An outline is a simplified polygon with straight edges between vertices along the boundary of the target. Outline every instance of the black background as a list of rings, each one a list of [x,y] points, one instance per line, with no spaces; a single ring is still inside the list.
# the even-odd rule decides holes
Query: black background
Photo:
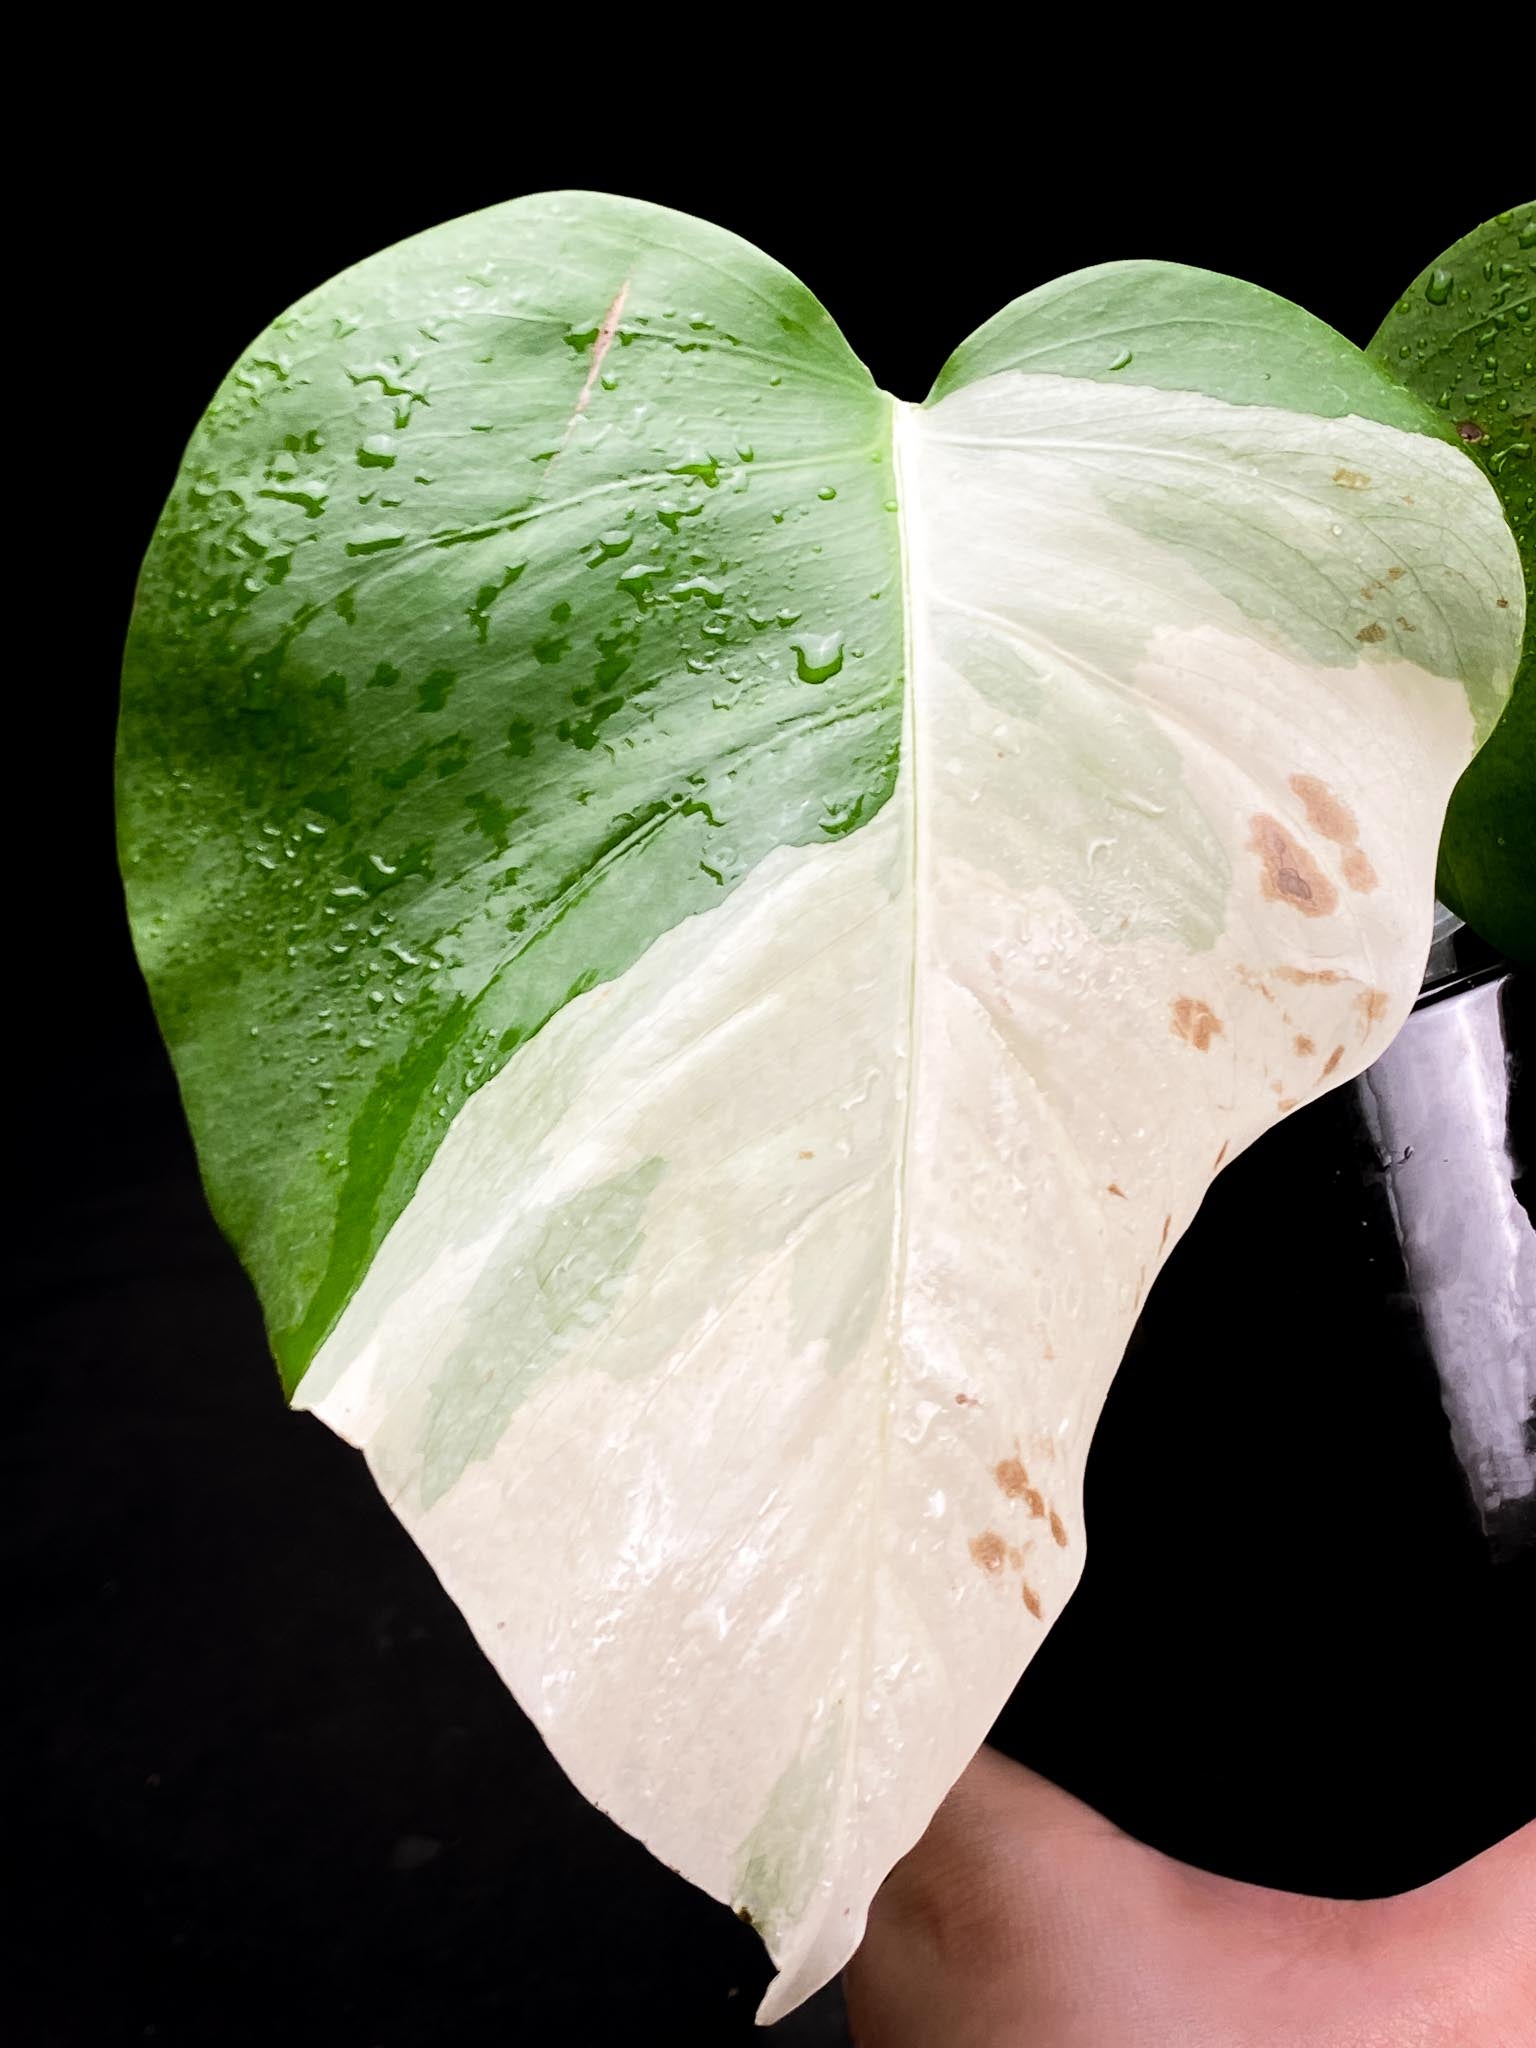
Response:
[[[490,64],[473,116],[369,125],[369,91],[409,78],[411,31],[358,76],[355,134],[308,112],[302,66],[215,123],[164,94],[96,125],[108,170],[92,205],[29,274],[84,434],[78,474],[111,436],[110,503],[84,489],[66,511],[84,532],[58,601],[71,655],[31,688],[49,743],[15,765],[44,801],[11,855],[49,877],[16,965],[33,1055],[18,1107],[27,1145],[5,1486],[6,1849],[15,1860],[0,2020],[21,2043],[326,2044],[330,2048],[745,2039],[768,1970],[754,1937],[592,1811],[568,1788],[347,1447],[281,1403],[252,1296],[205,1212],[175,1092],[126,938],[111,846],[110,767],[116,662],[138,560],[196,417],[238,349],[287,302],[351,261],[438,220],[526,191],[573,184],[631,192],[716,218],[799,270],[888,389],[919,397],[954,343],[1008,298],[1068,268],[1143,253],[1229,270],[1295,298],[1362,342],[1414,272],[1479,218],[1526,195],[1490,148],[1457,180],[1410,147],[1396,166],[1334,146],[1310,186],[1278,167],[1262,120],[1180,169],[1150,127],[1132,163],[1079,126],[1071,163],[1019,113],[940,126],[912,148],[889,123],[790,88],[765,142],[718,148],[721,95],[669,107],[660,150],[579,95],[582,119],[531,121],[537,92]],[[1399,1286],[1376,1170],[1344,1091],[1296,1116],[1224,1175],[1159,1283],[1105,1413],[1088,1472],[1091,1553],[1082,1587],[1001,1719],[997,1740],[1165,1850],[1255,1881],[1348,1895],[1398,1890],[1443,1872],[1536,1813],[1523,1669],[1536,1617],[1529,1569],[1488,1560]],[[786,2045],[843,2039],[835,1990],[779,2030]],[[45,768],[68,748],[67,799]]]

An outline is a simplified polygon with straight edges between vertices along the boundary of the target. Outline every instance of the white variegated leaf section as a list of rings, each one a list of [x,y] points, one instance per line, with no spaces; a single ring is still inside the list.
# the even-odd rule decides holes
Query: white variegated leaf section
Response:
[[[781,1967],[762,2016],[783,2014],[847,1960],[883,1875],[922,1831],[1075,1586],[1084,1556],[1081,1479],[1092,1428],[1144,1295],[1217,1170],[1288,1109],[1361,1070],[1408,1012],[1427,947],[1443,803],[1474,744],[1463,651],[1480,648],[1494,689],[1512,670],[1520,631],[1519,570],[1488,486],[1453,449],[1358,419],[1326,421],[1174,393],[1006,372],[898,419],[911,663],[903,775],[875,822],[839,841],[772,854],[722,906],[667,933],[621,978],[574,1000],[464,1108],[298,1397],[365,1451],[381,1486],[577,1786],[672,1866],[752,1916]],[[1172,1521],[1147,1536],[1171,1576],[1188,1535]]]

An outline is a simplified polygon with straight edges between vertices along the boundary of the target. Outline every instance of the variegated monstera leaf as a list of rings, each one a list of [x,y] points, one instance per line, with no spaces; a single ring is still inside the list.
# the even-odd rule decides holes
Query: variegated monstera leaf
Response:
[[[879,391],[812,295],[760,252],[694,219],[584,193],[523,200],[431,232],[347,272],[274,323],[219,390],[147,559],[129,647],[121,738],[122,839],[132,918],[218,1214],[257,1283],[287,1388],[351,1441],[575,1783],[669,1863],[752,1918],[781,1967],[763,2016],[790,2009],[849,1956],[875,1886],[922,1830],[1072,1591],[1083,1563],[1082,1471],[1092,1429],[1141,1302],[1216,1171],[1288,1110],[1360,1071],[1408,1012],[1427,951],[1438,830],[1450,787],[1497,715],[1521,642],[1521,569],[1489,484],[1419,405],[1313,318],[1250,286],[1172,265],[1112,264],[1029,294],[963,344],[921,406]]]

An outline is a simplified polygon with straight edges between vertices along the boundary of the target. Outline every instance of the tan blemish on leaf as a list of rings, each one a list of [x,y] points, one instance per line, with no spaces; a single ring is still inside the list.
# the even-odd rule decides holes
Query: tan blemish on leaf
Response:
[[[1502,609],[1507,609],[1509,605],[1509,600],[1505,597],[1496,598],[1496,607]]]
[[[1372,621],[1358,630],[1355,637],[1361,642],[1367,644],[1378,644],[1387,637],[1385,628],[1378,621]]]
[[[1390,997],[1387,991],[1368,987],[1355,999],[1356,1007],[1361,1011],[1363,1022],[1363,1033],[1367,1034],[1385,1015],[1390,1003]]]
[[[1229,1140],[1224,1139],[1211,1168],[1213,1174],[1220,1168],[1226,1158],[1229,1146]]]
[[[601,370],[604,361],[613,343],[632,280],[626,277],[601,323],[594,343],[592,359],[576,408],[577,417],[584,411]]]
[[[1347,885],[1356,893],[1369,893],[1378,887],[1378,878],[1371,862],[1361,849],[1353,846],[1345,853],[1342,864],[1342,871]]]
[[[1332,480],[1337,485],[1348,490],[1362,490],[1370,487],[1371,479],[1367,473],[1341,466],[1334,472]]]
[[[1261,978],[1245,965],[1238,964],[1234,970],[1239,980],[1245,985],[1261,995],[1267,1001],[1274,1002],[1273,992]]]
[[[1106,1192],[1123,1200],[1128,1199],[1123,1190],[1116,1183],[1111,1183],[1107,1185]]]
[[[1066,1529],[1058,1513],[1053,1508],[1049,1516],[1049,1522],[1051,1534],[1058,1547],[1066,1547],[1068,1543],[1068,1537]]]
[[[1325,1078],[1332,1074],[1340,1062],[1345,1052],[1345,1047],[1341,1044],[1336,1046],[1330,1054],[1321,1071],[1321,1076]]]
[[[1321,836],[1345,849],[1341,865],[1346,884],[1357,893],[1368,893],[1378,887],[1378,879],[1370,860],[1358,846],[1358,823],[1352,810],[1318,778],[1310,775],[1297,774],[1290,777],[1290,787],[1303,803],[1309,826]]]
[[[1171,1227],[1171,1214],[1165,1215],[1158,1249],[1160,1254],[1166,1248]]]
[[[1021,1498],[1029,1489],[1028,1473],[1017,1457],[1001,1460],[994,1468],[994,1478],[1001,1491],[1010,1499]]]
[[[1309,853],[1294,840],[1277,819],[1264,814],[1253,816],[1248,847],[1262,862],[1260,889],[1266,900],[1288,904],[1310,918],[1328,915],[1337,909],[1338,892]]]
[[[1179,996],[1171,1005],[1172,1019],[1170,1027],[1172,1033],[1203,1053],[1208,1050],[1213,1036],[1223,1033],[1224,1027],[1221,1020],[1205,1001],[1187,996]]]
[[[1385,573],[1385,580],[1373,580],[1360,587],[1359,593],[1362,598],[1368,600],[1379,592],[1384,592],[1389,586],[1402,578],[1406,572],[1402,566],[1391,566]]]
[[[1021,1581],[1021,1594],[1023,1603],[1033,1617],[1038,1620],[1042,1618],[1042,1609],[1038,1596],[1027,1581]]]
[[[1321,836],[1339,845],[1353,845],[1358,837],[1358,823],[1350,807],[1318,777],[1298,772],[1289,778],[1289,787],[1303,804],[1309,827]]]
[[[1298,1057],[1304,1057],[1309,1056],[1315,1052],[1315,1046],[1312,1039],[1303,1034],[1297,1034],[1293,1040],[1293,1050]]]
[[[1399,628],[1404,631],[1412,633],[1418,630],[1417,626],[1410,622],[1403,615],[1398,615],[1396,621]]]
[[[980,1405],[976,1397],[960,1391],[954,1398],[956,1405],[964,1407],[975,1407]]]
[[[1033,1518],[1043,1518],[1046,1511],[1041,1495],[1030,1483],[1026,1469],[1016,1456],[1000,1461],[994,1468],[994,1478],[1000,1490],[1011,1500],[1021,1501]]]
[[[1014,1546],[1010,1546],[1007,1554],[1010,1567],[1016,1571],[1021,1569],[1024,1561],[1024,1554],[1022,1550]]]
[[[798,1158],[803,1161],[814,1159],[814,1152],[811,1150],[802,1150],[798,1152]]]
[[[1296,1107],[1299,1098],[1293,1097],[1285,1097],[1278,1102],[1277,1107],[1281,1113],[1288,1113]]]
[[[1277,977],[1294,985],[1323,984],[1334,984],[1352,977],[1334,969],[1308,970],[1287,966],[1277,966],[1272,971]]]
[[[969,1549],[972,1560],[983,1572],[993,1576],[1002,1571],[1007,1558],[1008,1548],[1003,1538],[994,1531],[988,1530],[970,1540]]]

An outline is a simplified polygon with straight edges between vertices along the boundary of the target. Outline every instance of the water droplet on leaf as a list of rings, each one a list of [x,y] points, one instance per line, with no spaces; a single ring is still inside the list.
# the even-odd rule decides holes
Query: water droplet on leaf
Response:
[[[823,635],[804,635],[792,644],[797,658],[797,675],[800,682],[819,685],[837,675],[843,667],[843,637],[840,631]]]

